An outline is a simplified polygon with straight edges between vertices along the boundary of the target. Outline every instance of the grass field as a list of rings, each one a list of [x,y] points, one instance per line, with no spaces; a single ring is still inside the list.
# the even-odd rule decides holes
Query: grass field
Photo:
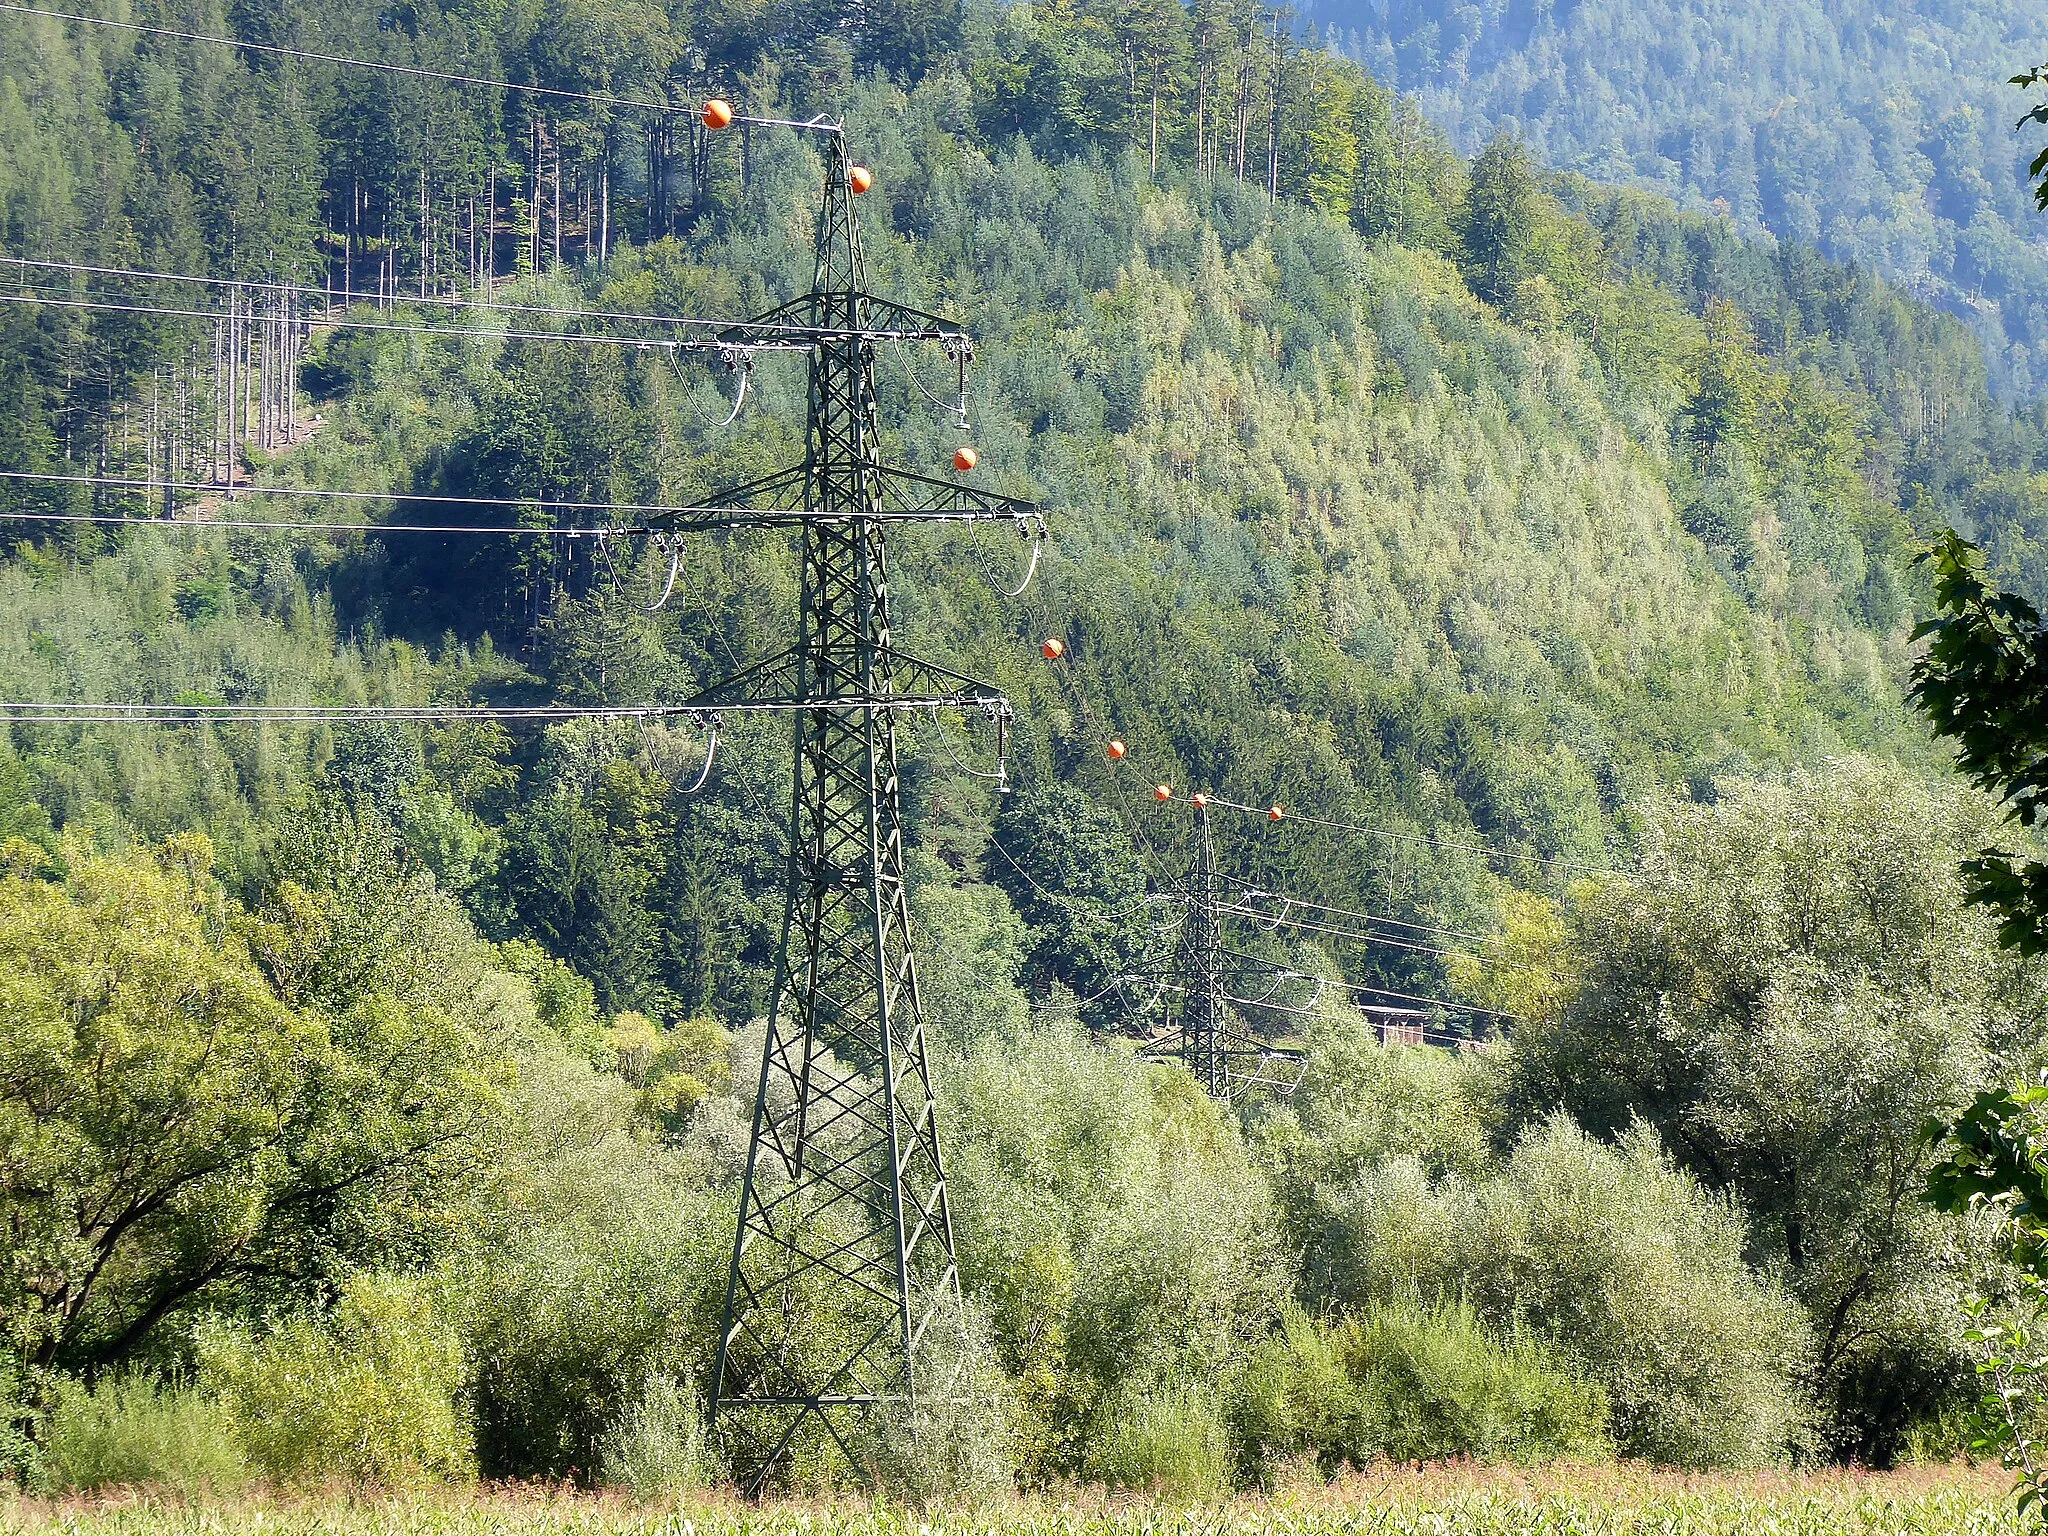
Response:
[[[1692,1477],[1622,1468],[1519,1471],[1457,1466],[1357,1476],[1337,1486],[1190,1508],[1092,1493],[970,1510],[910,1512],[856,1502],[752,1505],[713,1499],[643,1507],[609,1496],[523,1489],[411,1495],[244,1498],[221,1504],[171,1502],[142,1495],[85,1500],[0,1502],[0,1532],[23,1536],[215,1536],[246,1531],[271,1536],[722,1536],[972,1536],[999,1531],[1033,1536],[1495,1536],[1817,1536],[1850,1533],[1970,1536],[2042,1529],[2013,1515],[2004,1480],[1987,1472],[1941,1469],[1884,1475],[1841,1473]]]

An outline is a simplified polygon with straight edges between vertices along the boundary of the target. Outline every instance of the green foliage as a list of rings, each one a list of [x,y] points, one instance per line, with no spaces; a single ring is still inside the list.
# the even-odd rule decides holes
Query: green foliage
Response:
[[[1078,1470],[1126,1397],[1185,1381],[1215,1381],[1262,1335],[1287,1283],[1270,1196],[1250,1163],[1237,1130],[1183,1071],[1140,1066],[1088,1042],[1071,1017],[1052,1016],[1018,1040],[984,1042],[954,1073],[949,1169],[964,1286],[987,1315],[998,1357],[1017,1385],[1020,1463],[1027,1481]]]
[[[658,1030],[643,1016],[626,1012],[616,1018],[609,1032],[621,1074],[641,1086],[640,1109],[648,1118],[672,1131],[680,1131],[689,1121],[691,1110],[709,1094],[729,1092],[733,1086],[730,1035],[714,1020],[704,1017],[686,1018],[667,1031]]]
[[[319,1482],[336,1476],[387,1487],[473,1474],[476,1462],[466,1400],[469,1370],[461,1341],[423,1283],[396,1276],[365,1273],[353,1278],[329,1317],[292,1317],[259,1330],[220,1319],[203,1325],[197,1337],[200,1378],[217,1397],[250,1459],[268,1475],[282,1480]]]
[[[258,1234],[237,1224],[260,1218],[279,1193],[268,1149],[291,1132],[301,1059],[325,1045],[319,1025],[295,1016],[278,1000],[241,939],[225,931],[223,899],[211,879],[209,846],[196,836],[165,846],[158,857],[76,860],[65,884],[18,872],[0,879],[0,973],[10,1025],[0,1043],[0,1144],[17,1174],[0,1194],[12,1236],[0,1295],[8,1331],[39,1359],[118,1357],[162,1312],[194,1293]],[[123,1295],[93,1288],[103,1269],[131,1253],[139,1273]],[[195,1276],[186,1248],[204,1256]]]
[[[2048,212],[2048,149],[2043,149],[2029,162],[2028,175],[2033,180],[2036,207]],[[2031,89],[2048,82],[2048,65],[2040,65],[2012,78],[2009,83],[2022,89]],[[2048,124],[2048,103],[2035,104],[2021,118],[2021,123]]]
[[[689,1126],[716,1120],[716,1128],[667,1146],[654,1142],[633,1086],[556,1047],[523,1057],[514,1125],[465,1231],[442,1248],[440,1287],[476,1367],[473,1393],[478,1459],[486,1475],[593,1478],[639,1415],[662,1412],[655,1376],[679,1383],[708,1363],[723,1297],[745,1126],[733,1101],[714,1097],[696,1107]]]
[[[1545,164],[1650,189],[1743,235],[1767,230],[1786,246],[1817,246],[1833,259],[1890,275],[1971,324],[2006,394],[2023,397],[2039,386],[2048,327],[2048,278],[2034,249],[2033,204],[2012,133],[2015,110],[2002,81],[2017,62],[2048,56],[2048,36],[2037,13],[1980,0],[1909,0],[1879,16],[1817,1],[1592,0],[1551,8],[1413,0],[1368,5],[1346,0],[1318,18],[1342,48],[1387,83],[1418,94],[1419,105],[1468,153],[1511,123]]]
[[[2015,1508],[2023,1518],[2048,1513],[2048,1454],[2044,1454],[2042,1417],[2048,1398],[2042,1378],[2048,1371],[2048,1348],[2044,1348],[2039,1333],[2048,1315],[2048,1284],[2036,1273],[2019,1275],[2014,1296],[1995,1308],[1989,1298],[1975,1295],[1966,1299],[1962,1309],[1969,1323],[1964,1333],[1976,1354],[1976,1369],[1985,1390],[1971,1418],[1970,1452],[1977,1456],[1997,1458],[2015,1476]]]
[[[511,939],[497,947],[497,958],[506,971],[524,980],[531,990],[538,1019],[570,1049],[599,1063],[607,1060],[607,1048],[611,1045],[597,1012],[594,988],[584,978],[532,940]]]
[[[1311,1458],[1325,1478],[1368,1463],[1375,1447],[1358,1389],[1329,1329],[1292,1303],[1283,1310],[1278,1330],[1257,1346],[1234,1383],[1228,1405],[1229,1426],[1241,1481],[1265,1485],[1292,1462]]]
[[[912,885],[913,941],[918,947],[920,999],[935,1036],[954,1051],[963,1051],[984,1040],[1021,1033],[1028,1026],[1029,1010],[1020,981],[1031,931],[1000,886],[959,880],[935,856],[921,849],[909,853],[905,866]]]
[[[1956,743],[1959,769],[1999,801],[2010,824],[2031,830],[2048,818],[2048,628],[2031,602],[1987,587],[1975,548],[1948,529],[1928,551],[1936,576],[1936,613],[1917,627],[1914,638],[1932,640],[1914,666],[1912,698],[1940,734]],[[2001,918],[2000,942],[2022,954],[2048,953],[2048,861],[1990,847],[1963,862],[1972,901],[1991,907]]]
[[[1499,1173],[1476,1181],[1452,1177],[1431,1182],[1413,1161],[1396,1159],[1327,1196],[1335,1250],[1326,1295],[1353,1308],[1418,1296],[1431,1305],[1467,1299],[1491,1329],[1541,1340],[1564,1367],[1606,1390],[1615,1445],[1623,1454],[1694,1467],[1776,1462],[1802,1440],[1807,1406],[1798,1384],[1811,1345],[1799,1307],[1768,1277],[1754,1274],[1746,1261],[1743,1217],[1671,1164],[1646,1126],[1630,1131],[1616,1147],[1593,1141],[1561,1116],[1526,1132]]]
[[[1468,1305],[1438,1305],[1433,1311],[1383,1307],[1345,1325],[1337,1346],[1375,1430],[1368,1443],[1395,1460],[1422,1460],[1461,1456],[1530,1462],[1561,1457],[1582,1460],[1599,1456],[1607,1447],[1607,1400],[1600,1388],[1563,1369],[1530,1338],[1490,1338]]]
[[[1497,134],[1473,163],[1459,230],[1464,252],[1474,272],[1474,290],[1492,303],[1503,306],[1513,301],[1523,283],[1535,276],[1533,258],[1540,204],[1538,173],[1525,148],[1512,135]]]
[[[2048,1361],[2036,1338],[2048,1308],[2043,1272],[2048,1262],[2048,1138],[2043,1137],[2041,1105],[2048,1100],[2048,1080],[1982,1091],[1959,1116],[1930,1116],[1923,1135],[1943,1155],[1927,1172],[1926,1199],[1951,1214],[1989,1214],[2014,1272],[2005,1298],[1971,1295],[1962,1303],[1983,1392],[1972,1418],[1973,1451],[1997,1457],[2016,1477],[2019,1512],[2039,1514],[2048,1495],[2048,1470],[2038,1441],[2048,1400],[2040,1379]],[[2023,599],[1991,591],[1979,577],[1975,549],[1950,530],[1928,552],[1936,568],[1938,613],[1915,633],[1935,639],[1914,670],[1914,698],[1939,733],[1960,743],[1960,767],[2000,799],[2008,821],[2032,828],[2048,805],[2048,740],[2040,719],[2048,688],[2048,638],[2037,611]],[[2022,955],[2048,952],[2048,865],[1991,848],[1963,863],[1971,900],[1999,912],[2001,945]]]
[[[241,1445],[221,1408],[192,1388],[138,1373],[106,1376],[89,1390],[77,1382],[63,1382],[43,1423],[41,1447],[32,1482],[39,1490],[53,1493],[88,1492],[119,1487],[163,1489],[190,1498],[234,1493],[248,1480],[249,1471]]]
[[[11,1352],[0,1363],[0,1477],[24,1482],[34,1474],[38,1457],[38,1435],[43,1419],[44,1404],[40,1400],[45,1394],[32,1388],[32,1379]]]
[[[1512,1067],[1528,1117],[1561,1102],[1591,1131],[1616,1136],[1643,1120],[1696,1178],[1742,1202],[1752,1256],[1781,1273],[1814,1322],[1813,1367],[1832,1448],[1877,1462],[1894,1457],[1901,1434],[1960,1376],[1961,1344],[1948,1320],[1966,1277],[1953,1258],[1954,1231],[1917,1200],[1930,1155],[1919,1131],[1928,1115],[1949,1113],[1994,1078],[1998,1058],[2038,1049],[2044,977],[1999,947],[1991,920],[1964,907],[1956,861],[1983,836],[1989,815],[1981,799],[1955,788],[1932,788],[1898,769],[1842,760],[1826,776],[1796,772],[1781,784],[1725,784],[1715,804],[1669,803],[1649,813],[1642,871],[1583,892],[1571,919],[1583,957],[1580,984],[1552,1019],[1532,1018],[1518,1032]]]
[[[992,841],[991,875],[1029,924],[1035,941],[1024,967],[1027,983],[1057,982],[1088,1001],[1083,1015],[1091,1021],[1115,1015],[1115,978],[1137,965],[1147,930],[1145,909],[1133,901],[1143,885],[1143,866],[1123,822],[1100,803],[1066,785],[1050,784],[1010,798]]]
[[[1241,1462],[1252,1477],[1266,1482],[1292,1459],[1312,1458],[1326,1476],[1382,1458],[1404,1462],[1466,1457],[1529,1463],[1558,1458],[1596,1459],[1608,1451],[1608,1400],[1600,1388],[1563,1369],[1531,1338],[1492,1336],[1464,1302],[1443,1302],[1426,1311],[1407,1302],[1376,1306],[1332,1326],[1320,1325],[1296,1308],[1284,1315],[1281,1329],[1256,1351],[1232,1394],[1232,1428]]]
[[[1223,1417],[1215,1391],[1202,1383],[1127,1391],[1103,1404],[1082,1465],[1087,1475],[1117,1487],[1148,1492],[1165,1499],[1191,1501],[1210,1499],[1228,1489],[1231,1469],[1230,1447]]]
[[[1769,962],[1746,971],[1686,952],[1678,863],[1654,875],[1640,922],[1610,893],[1504,903],[1515,968],[1459,983],[1528,1022],[1529,1058],[1384,1051],[1341,1009],[1316,1022],[1302,1096],[1244,1133],[1176,1071],[1142,1069],[1081,1035],[1119,1015],[1119,979],[1152,951],[1145,873],[1184,857],[1178,820],[1129,833],[1100,737],[1113,728],[1159,776],[1389,829],[1367,844],[1303,817],[1284,836],[1222,831],[1234,873],[1360,911],[1421,909],[1476,932],[1497,910],[1495,861],[1427,837],[1591,864],[1619,863],[1644,796],[1856,747],[1919,753],[1899,707],[1905,488],[1965,496],[2024,565],[2032,439],[1995,419],[1946,329],[1869,279],[1541,178],[1505,140],[1468,173],[1414,106],[1321,50],[1209,7],[1050,5],[957,13],[916,0],[848,16],[571,3],[480,19],[427,3],[388,27],[323,0],[292,0],[274,25],[396,63],[847,116],[879,180],[861,206],[876,285],[916,303],[963,299],[989,336],[975,401],[988,484],[1044,496],[1060,533],[1023,615],[981,590],[968,535],[892,534],[892,596],[903,644],[1000,681],[1019,704],[1015,796],[1000,804],[919,722],[899,742],[930,1037],[948,1054],[946,1122],[965,1285],[988,1321],[957,1353],[990,1389],[933,1401],[876,1443],[868,1470],[920,1501],[1088,1472],[1197,1490],[1219,1486],[1222,1388],[1268,1341],[1282,1297],[1478,1309],[1387,1323],[1353,1387],[1430,1404],[1444,1443],[1576,1435],[1541,1350],[1604,1389],[1623,1450],[1693,1463],[1766,1461],[1799,1440],[1807,1333],[1770,1278],[1780,1258],[1818,1315],[1847,1296],[1847,1339],[1822,1338],[1837,1401],[1934,1397],[1960,1368],[1943,1330],[1899,1325],[1928,1231],[1891,1214],[1913,1161],[1885,1138],[1975,1083],[1911,1027],[2010,979],[1886,970],[1851,946],[1809,966],[1760,879],[1705,925],[1733,953],[1743,898]],[[258,1396],[292,1359],[360,1400],[335,1340],[372,1322],[297,1316],[362,1273],[421,1272],[474,1374],[475,1459],[488,1474],[663,1483],[691,1458],[675,1423],[710,1356],[785,874],[786,737],[774,722],[735,721],[701,795],[702,740],[664,727],[220,729],[157,737],[21,725],[0,757],[0,831],[28,1043],[0,1064],[45,1097],[0,1107],[0,1161],[72,1180],[0,1277],[1,1320],[44,1358],[88,1364],[162,1346],[165,1320],[212,1305]],[[482,190],[525,185],[529,133],[566,177],[565,264],[528,252],[510,301],[666,314],[756,312],[803,286],[818,162],[801,138],[760,131],[677,147],[562,101],[539,124],[486,92],[251,60],[11,19],[0,24],[0,244],[216,273],[456,270],[462,253],[413,247],[421,196],[443,238]],[[380,702],[676,698],[786,643],[795,568],[781,540],[697,549],[659,613],[549,541],[277,537],[137,528],[63,541],[24,524],[0,574],[0,694]],[[439,520],[408,495],[683,500],[797,453],[802,375],[763,358],[748,414],[709,433],[719,377],[629,351],[477,338],[321,343],[322,431],[263,469],[284,482],[391,494],[395,520]],[[203,339],[48,319],[0,326],[0,468],[130,464],[145,390]],[[117,961],[110,1012],[168,1067],[81,1129],[41,1107],[79,1101],[98,974],[79,955]],[[1623,1128],[1640,1111],[1700,1178],[1729,1183],[1697,1149],[1736,1147],[1765,1241]],[[1644,1073],[1668,953],[1678,1016],[1715,1070],[1705,1088]],[[224,885],[96,852],[204,826],[217,834]],[[942,465],[954,435],[892,374],[882,403],[906,463]],[[406,1378],[455,1417],[391,1477],[461,1465],[457,1373]],[[816,1287],[786,1319],[789,1350],[820,1355],[860,1320]],[[1434,993],[1442,956],[1391,949],[1346,976]],[[53,1218],[112,1198],[141,1208],[108,1242]],[[108,1192],[119,1175],[161,1144],[186,1184]],[[1769,1034],[1745,1035],[1724,995],[1762,970]],[[1618,1146],[1522,1126],[1564,1098]],[[1860,1076],[1829,1093],[1827,1041],[1839,1026]],[[1063,682],[1029,657],[1048,625],[1069,641]],[[1880,858],[1812,897],[1836,916]],[[1886,1176],[1858,1195],[1846,1171],[1875,1146]],[[6,491],[0,511],[101,503]],[[1923,928],[1950,893],[1912,885]]]
[[[664,1372],[653,1372],[645,1379],[639,1399],[621,1412],[601,1441],[598,1480],[604,1485],[623,1489],[639,1501],[646,1502],[704,1488],[711,1474],[704,1438],[704,1404],[691,1383]]]
[[[943,1301],[926,1327],[928,1346],[923,1355],[916,1403],[889,1403],[856,1428],[853,1452],[883,1494],[918,1508],[986,1505],[1014,1492],[1016,1469],[1011,1392],[984,1322],[972,1304],[956,1306]]]
[[[380,1203],[444,1188],[491,1115],[493,1055],[474,995],[435,999],[425,978],[387,964],[353,932],[346,895],[283,884],[262,915],[243,913],[213,880],[211,845],[196,833],[117,858],[74,854],[63,882],[19,872],[0,878],[0,945],[11,1026],[1,1044],[0,1141],[21,1178],[0,1195],[14,1234],[0,1296],[8,1329],[39,1362],[100,1364],[131,1355],[166,1318],[228,1288],[301,1276],[377,1246]],[[428,913],[386,885],[377,892],[379,926],[397,925],[415,949],[432,943]]]
[[[2039,1275],[2048,1270],[2048,1125],[2044,1125],[2042,1107],[2048,1100],[2048,1081],[1984,1090],[1953,1120],[1929,1117],[1922,1134],[1945,1155],[1927,1171],[1926,1198],[1938,1208],[1959,1216],[1987,1209],[2001,1223],[2015,1261]]]

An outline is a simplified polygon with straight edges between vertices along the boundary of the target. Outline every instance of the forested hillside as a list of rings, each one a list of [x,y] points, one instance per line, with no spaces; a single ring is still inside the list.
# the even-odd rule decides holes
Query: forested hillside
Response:
[[[1042,502],[1054,538],[1022,598],[1017,541],[977,528],[890,529],[891,597],[907,648],[1002,685],[1017,707],[1010,792],[936,719],[904,726],[902,787],[969,1309],[952,1347],[999,1410],[933,1428],[956,1462],[894,1476],[1212,1487],[1393,1456],[1642,1456],[1689,1466],[1947,1453],[1970,1374],[1955,1299],[1990,1262],[1964,1225],[1918,1207],[1919,1123],[2039,1053],[2044,983],[1962,899],[1955,861],[1993,834],[1983,798],[1952,785],[1900,692],[1926,537],[1950,519],[1979,531],[1999,572],[2040,589],[2041,423],[1998,406],[1970,332],[1875,278],[1492,147],[1468,165],[1403,101],[1252,12],[892,7],[840,18],[568,0],[527,10],[287,8],[181,20],[200,32],[438,71],[436,79],[11,15],[0,30],[0,471],[0,590],[0,699],[293,705],[674,702],[788,643],[798,573],[780,534],[696,537],[677,566],[645,542],[422,531],[695,501],[801,456],[802,362],[764,351],[745,374],[649,342],[635,315],[745,317],[808,288],[822,164],[802,134],[504,92],[446,75],[840,115],[874,186],[857,204],[877,290],[968,319],[980,346],[967,402],[980,482]],[[0,1167],[0,1308],[23,1435],[0,1449],[53,1487],[91,1483],[65,1456],[120,1413],[192,1414],[224,1477],[543,1475],[651,1486],[711,1472],[693,1425],[723,1292],[786,873],[787,725],[734,717],[707,775],[700,731],[671,723],[10,724],[0,763]],[[1437,1039],[1484,1006],[1519,1022],[1485,1050],[1395,1049],[1333,988],[1287,1022],[1307,1061],[1293,1102],[1228,1110],[1107,1038],[1162,943],[1146,904],[1187,866],[1192,818],[1141,793],[1155,780],[1288,808],[1286,821],[1218,819],[1217,857],[1236,881],[1419,927],[1444,943],[1243,940],[1315,976],[1439,999]],[[877,363],[892,457],[936,472],[961,440],[942,349],[904,343]],[[279,320],[270,288],[218,298],[125,271],[306,284],[318,298]],[[333,507],[202,486],[363,492]],[[1415,1386],[1418,1362],[1450,1362],[1452,1407]],[[291,515],[332,529],[207,526]]]
[[[2032,153],[2011,132],[2026,103],[2005,81],[2048,55],[2048,23],[2037,10],[1985,0],[1861,0],[1857,3],[1638,3],[1598,0],[1552,6],[1515,0],[1453,5],[1434,0],[1320,0],[1306,13],[1382,81],[1416,93],[1426,115],[1472,152],[1501,124],[1517,128],[1545,164],[1609,182],[1648,186],[1688,207],[1879,271],[1921,298],[1966,318],[1985,344],[1999,389],[2024,398],[2048,382],[2048,257],[2023,174]]]

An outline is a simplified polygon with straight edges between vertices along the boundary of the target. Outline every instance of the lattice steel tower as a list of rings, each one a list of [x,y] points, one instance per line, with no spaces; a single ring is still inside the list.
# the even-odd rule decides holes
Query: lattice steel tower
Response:
[[[895,718],[911,708],[978,709],[994,721],[1000,743],[1009,707],[996,690],[900,652],[892,643],[884,525],[899,520],[1036,519],[1029,505],[881,465],[875,378],[876,347],[913,338],[941,340],[963,368],[971,353],[961,327],[869,295],[853,199],[866,173],[848,164],[841,135],[829,131],[812,292],[748,325],[750,336],[784,325],[812,332],[805,464],[727,493],[720,501],[771,508],[755,520],[799,527],[802,585],[796,645],[693,700],[719,708],[794,707],[795,763],[786,906],[710,1403],[712,1421],[750,1492],[791,1468],[839,1460],[861,1469],[860,1417],[954,1386],[925,1378],[934,1328],[960,1295],[953,1232],[909,925]]]
[[[1193,798],[1196,823],[1192,861],[1178,898],[1184,915],[1174,954],[1162,977],[1178,989],[1179,1007],[1169,1012],[1167,1029],[1148,1038],[1138,1054],[1152,1060],[1179,1060],[1212,1097],[1229,1104],[1258,1088],[1286,1097],[1297,1086],[1305,1060],[1302,1051],[1271,1045],[1246,1026],[1234,1008],[1247,976],[1265,976],[1284,967],[1228,948],[1218,919],[1221,901],[1206,796]]]

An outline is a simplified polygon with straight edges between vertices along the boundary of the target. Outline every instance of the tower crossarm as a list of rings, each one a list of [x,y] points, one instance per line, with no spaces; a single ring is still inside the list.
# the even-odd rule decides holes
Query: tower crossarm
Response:
[[[884,467],[880,470],[882,494],[881,507],[885,513],[922,520],[949,521],[1017,520],[1025,524],[1037,534],[1043,535],[1043,523],[1038,504],[986,491],[976,487],[900,469]]]
[[[680,708],[687,710],[744,709],[748,708],[885,710],[899,713],[932,709],[975,709],[1006,723],[1013,714],[1009,699],[997,687],[891,647],[877,648],[878,657],[887,660],[891,687],[885,695],[839,695],[815,692],[806,685],[802,669],[802,647],[793,647],[760,661],[694,696]]]
[[[965,484],[883,466],[876,468],[880,492],[877,506],[857,512],[806,506],[804,467],[798,466],[715,492],[701,504],[675,508],[649,517],[643,526],[659,532],[684,534],[760,528],[792,528],[823,524],[844,525],[859,517],[882,523],[928,522],[945,523],[1013,522],[1035,538],[1044,537],[1043,518],[1036,503],[993,493]]]
[[[952,349],[972,349],[971,339],[961,323],[857,289],[853,293],[806,294],[763,314],[720,331],[720,342],[736,347],[782,345],[794,334],[814,341],[857,340],[875,343],[893,341],[937,341]],[[864,316],[861,324],[847,325],[842,317],[850,312]]]

